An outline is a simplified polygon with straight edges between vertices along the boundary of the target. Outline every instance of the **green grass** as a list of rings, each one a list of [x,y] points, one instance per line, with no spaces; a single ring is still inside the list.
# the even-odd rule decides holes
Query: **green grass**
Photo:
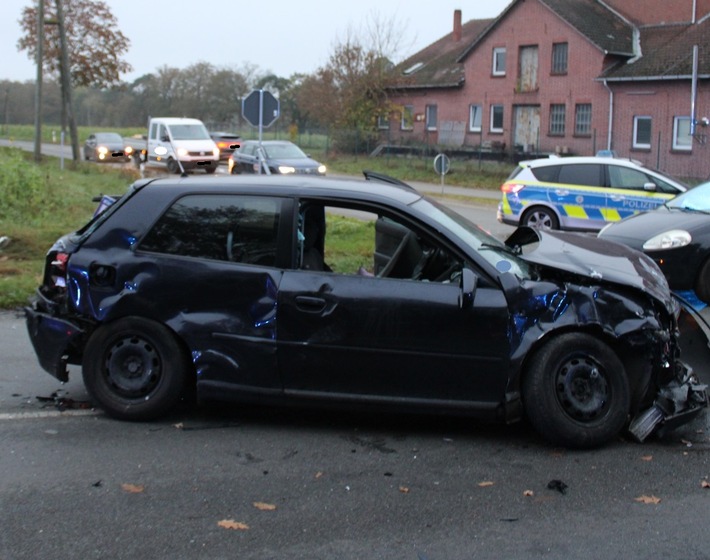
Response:
[[[0,236],[8,236],[12,240],[5,248],[0,250],[0,309],[16,308],[25,304],[41,280],[45,254],[58,237],[79,227],[89,220],[97,206],[92,197],[104,193],[122,193],[137,177],[137,173],[130,167],[117,169],[85,163],[70,163],[61,171],[55,158],[47,158],[39,165],[32,160],[32,154],[11,148],[0,148]]]

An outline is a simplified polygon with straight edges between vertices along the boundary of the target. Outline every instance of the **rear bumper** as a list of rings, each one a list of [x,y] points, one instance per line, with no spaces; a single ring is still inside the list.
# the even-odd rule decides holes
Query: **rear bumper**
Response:
[[[75,323],[52,315],[39,309],[38,299],[32,305],[25,308],[26,323],[30,340],[42,368],[54,377],[63,382],[68,381],[67,363],[75,363],[85,340],[85,330]]]

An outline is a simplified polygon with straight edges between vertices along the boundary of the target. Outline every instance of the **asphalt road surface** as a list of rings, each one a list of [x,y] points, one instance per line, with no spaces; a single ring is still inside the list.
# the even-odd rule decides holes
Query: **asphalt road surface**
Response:
[[[622,439],[595,451],[578,452],[549,447],[526,425],[503,426],[479,424],[463,419],[208,405],[186,409],[160,422],[134,423],[116,421],[91,408],[78,371],[71,369],[71,381],[64,387],[40,369],[34,357],[21,315],[0,312],[0,473],[0,558],[4,560],[50,558],[103,559],[365,559],[590,559],[608,558],[685,560],[710,558],[710,535],[707,530],[710,491],[710,427],[704,417],[678,431],[640,445]]]

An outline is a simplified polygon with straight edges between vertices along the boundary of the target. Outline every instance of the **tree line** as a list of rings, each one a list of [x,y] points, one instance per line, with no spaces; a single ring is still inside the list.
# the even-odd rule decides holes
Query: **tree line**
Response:
[[[335,45],[326,63],[311,74],[296,74],[286,77],[265,73],[254,65],[244,64],[238,67],[217,67],[208,62],[200,62],[185,68],[164,66],[129,83],[121,81],[120,75],[131,70],[131,66],[112,53],[125,52],[130,41],[117,29],[117,23],[106,3],[96,0],[43,0],[47,19],[60,3],[66,16],[74,115],[78,125],[92,127],[144,127],[150,116],[189,116],[203,120],[209,127],[239,131],[245,124],[241,112],[241,100],[254,89],[268,89],[280,99],[281,113],[277,125],[284,128],[296,126],[300,130],[312,129],[329,130],[344,128],[365,133],[376,131],[377,118],[391,110],[387,100],[392,54],[399,48],[393,22],[371,21],[359,36],[350,29],[346,38]],[[45,124],[62,124],[62,99],[58,76],[59,38],[53,26],[48,26],[44,35],[43,64],[46,76],[43,88],[42,119]],[[4,102],[4,124],[30,124],[34,118],[34,82],[16,82],[0,80],[0,102]],[[37,9],[34,4],[24,9],[21,24],[24,34],[17,46],[36,58],[38,45],[36,33]]]

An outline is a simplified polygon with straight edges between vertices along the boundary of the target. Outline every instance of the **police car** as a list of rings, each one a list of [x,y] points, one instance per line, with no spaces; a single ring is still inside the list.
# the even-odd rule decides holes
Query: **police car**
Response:
[[[498,221],[512,225],[524,225],[549,229],[588,231],[598,231],[608,223],[642,212],[649,211],[687,189],[685,185],[661,173],[647,169],[638,162],[614,157],[552,157],[521,162],[501,187],[502,196],[497,215]]]

